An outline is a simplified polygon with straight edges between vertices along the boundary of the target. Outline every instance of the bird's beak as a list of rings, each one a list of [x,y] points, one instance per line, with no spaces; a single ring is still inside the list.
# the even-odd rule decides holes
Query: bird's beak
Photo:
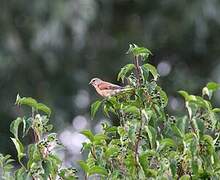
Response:
[[[90,81],[89,84],[90,86],[92,83],[92,81]]]

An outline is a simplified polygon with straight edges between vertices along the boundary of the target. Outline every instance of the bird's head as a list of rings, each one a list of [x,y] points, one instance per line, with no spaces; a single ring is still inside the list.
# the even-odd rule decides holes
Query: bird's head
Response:
[[[98,78],[95,78],[91,79],[91,80],[89,84],[93,85],[94,87],[101,83],[102,81],[102,80]]]

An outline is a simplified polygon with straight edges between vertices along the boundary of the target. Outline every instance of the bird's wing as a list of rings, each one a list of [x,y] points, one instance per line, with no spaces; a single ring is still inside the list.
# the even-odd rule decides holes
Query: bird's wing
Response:
[[[122,87],[117,85],[106,82],[101,82],[98,86],[99,89],[102,90],[109,90],[122,89]]]

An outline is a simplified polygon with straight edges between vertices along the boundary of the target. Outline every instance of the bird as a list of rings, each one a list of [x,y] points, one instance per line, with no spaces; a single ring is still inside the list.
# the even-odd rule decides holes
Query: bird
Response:
[[[125,88],[121,86],[110,83],[102,80],[98,78],[92,78],[89,84],[90,84],[96,89],[97,93],[103,97],[109,97],[117,94],[125,90]]]

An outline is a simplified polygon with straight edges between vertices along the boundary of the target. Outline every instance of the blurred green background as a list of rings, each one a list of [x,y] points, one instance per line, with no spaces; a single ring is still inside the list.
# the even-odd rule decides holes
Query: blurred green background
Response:
[[[81,158],[80,150],[82,141],[86,139],[78,133],[85,128],[91,128],[96,132],[100,131],[100,122],[109,121],[100,115],[92,124],[89,115],[89,104],[97,98],[100,98],[88,84],[91,78],[96,77],[116,83],[116,76],[121,67],[132,60],[126,53],[129,43],[133,43],[149,48],[154,54],[151,58],[151,62],[156,66],[161,75],[160,83],[169,96],[168,111],[174,114],[179,114],[183,113],[184,105],[176,91],[182,89],[198,94],[203,86],[209,81],[220,81],[220,1],[216,0],[167,0],[163,1],[159,0],[73,0],[0,0],[0,124],[0,152],[14,154],[16,150],[10,140],[9,124],[16,117],[23,114],[22,110],[14,106],[17,93],[23,96],[30,96],[50,106],[53,111],[51,122],[55,127],[63,144],[67,147],[67,151],[60,153],[63,158],[71,160],[66,162],[67,164]],[[220,105],[220,94],[216,94],[214,102],[216,106]]]

